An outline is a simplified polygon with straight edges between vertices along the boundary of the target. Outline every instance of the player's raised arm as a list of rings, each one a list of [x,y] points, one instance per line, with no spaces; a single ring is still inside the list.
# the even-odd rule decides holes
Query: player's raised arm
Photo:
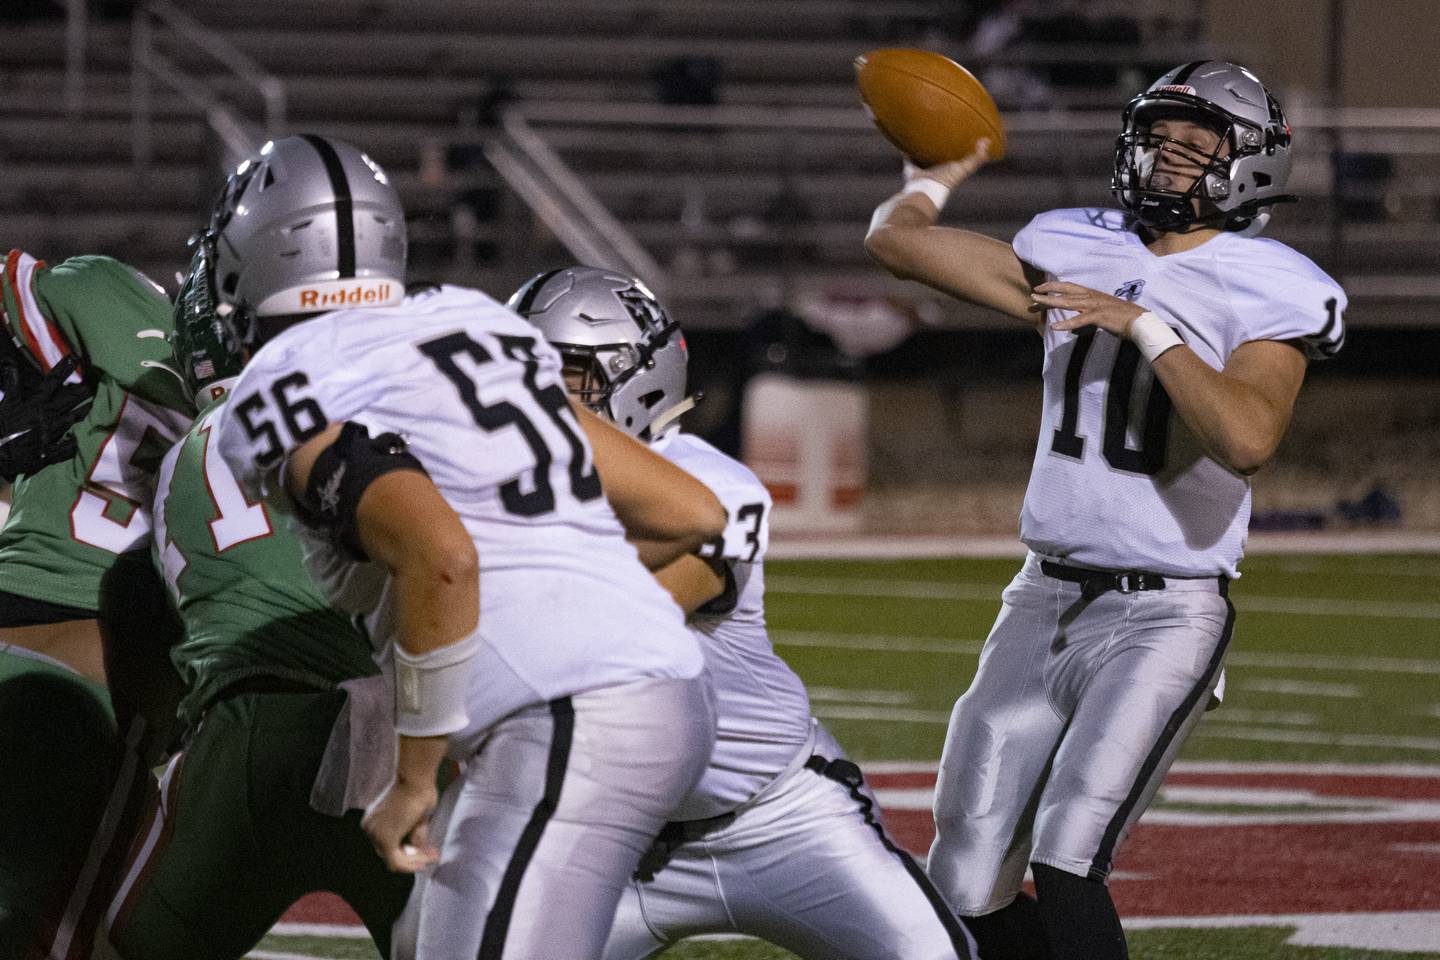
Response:
[[[367,813],[364,825],[379,853],[393,871],[414,872],[438,860],[439,852],[428,845],[424,826],[437,801],[435,774],[445,750],[448,735],[467,723],[465,700],[470,663],[479,637],[479,563],[472,537],[419,463],[392,434],[372,439],[360,425],[335,423],[294,451],[288,460],[285,478],[288,491],[316,521],[328,526],[335,541],[354,555],[380,563],[391,573],[397,618],[395,657],[397,694],[396,731],[402,735],[395,781]]]
[[[1042,279],[1037,275],[1027,276],[1027,269],[1008,243],[976,232],[937,225],[940,211],[953,189],[980,169],[987,160],[988,141],[981,140],[970,157],[922,170],[906,166],[907,180],[901,191],[876,208],[864,244],[868,254],[895,276],[919,282],[961,300],[997,310],[1035,327],[1038,321],[1029,298],[1031,287]]]
[[[590,442],[606,495],[647,567],[655,571],[725,532],[727,517],[723,505],[705,485],[573,400],[571,405]]]

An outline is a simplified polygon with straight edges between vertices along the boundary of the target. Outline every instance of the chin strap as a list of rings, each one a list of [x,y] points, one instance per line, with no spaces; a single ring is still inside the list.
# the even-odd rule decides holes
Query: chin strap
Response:
[[[657,438],[680,417],[696,407],[703,398],[703,394],[696,394],[686,398],[661,414],[649,425],[648,430],[650,437]]]

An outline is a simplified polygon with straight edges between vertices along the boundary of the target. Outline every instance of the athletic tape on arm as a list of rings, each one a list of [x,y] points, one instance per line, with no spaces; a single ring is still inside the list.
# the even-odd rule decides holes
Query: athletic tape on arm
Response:
[[[409,653],[398,642],[393,647],[396,672],[395,728],[401,736],[428,737],[446,735],[463,729],[469,721],[466,703],[472,661],[483,642],[479,629],[457,642],[418,655]]]

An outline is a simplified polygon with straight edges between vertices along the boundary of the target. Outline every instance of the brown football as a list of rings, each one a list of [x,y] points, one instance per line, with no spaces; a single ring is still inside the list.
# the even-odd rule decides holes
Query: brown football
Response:
[[[881,133],[915,163],[923,167],[967,157],[979,139],[990,138],[989,155],[993,161],[1005,154],[1005,135],[996,105],[981,83],[967,69],[939,54],[919,49],[887,48],[864,53],[854,61],[861,99]]]

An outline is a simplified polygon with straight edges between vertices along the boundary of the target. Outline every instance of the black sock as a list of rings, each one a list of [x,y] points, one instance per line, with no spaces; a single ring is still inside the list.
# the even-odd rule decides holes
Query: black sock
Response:
[[[1053,960],[1128,960],[1128,951],[1122,927],[1107,887],[1103,882],[1079,876],[1039,863],[1031,865],[1036,886],[1039,910]]]
[[[1049,960],[1050,956],[1037,901],[1023,891],[1007,906],[987,915],[961,918],[974,937],[982,960]]]

